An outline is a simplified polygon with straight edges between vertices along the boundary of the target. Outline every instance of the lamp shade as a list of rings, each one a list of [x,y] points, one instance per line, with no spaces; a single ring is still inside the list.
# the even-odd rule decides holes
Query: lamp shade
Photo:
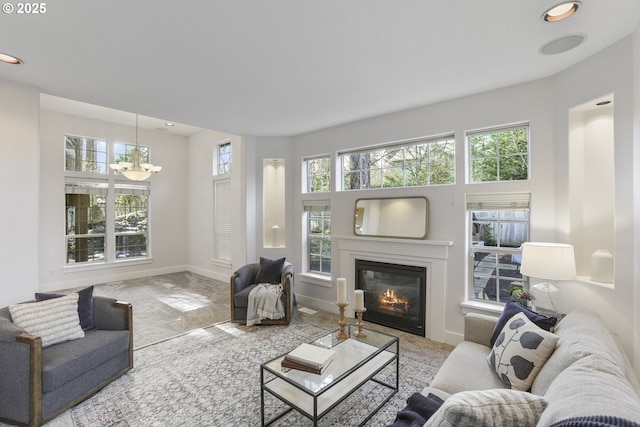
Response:
[[[574,249],[572,245],[553,243],[527,242],[522,245],[522,260],[520,270],[521,274],[531,277],[548,280],[572,280],[576,278],[576,273]]]

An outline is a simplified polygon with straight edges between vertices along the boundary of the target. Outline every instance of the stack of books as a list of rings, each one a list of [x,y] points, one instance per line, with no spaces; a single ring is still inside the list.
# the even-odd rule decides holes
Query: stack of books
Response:
[[[324,348],[309,344],[304,343],[299,346],[286,355],[282,361],[280,366],[287,368],[295,369],[316,374],[322,374],[323,370],[332,362],[335,351],[330,349]]]

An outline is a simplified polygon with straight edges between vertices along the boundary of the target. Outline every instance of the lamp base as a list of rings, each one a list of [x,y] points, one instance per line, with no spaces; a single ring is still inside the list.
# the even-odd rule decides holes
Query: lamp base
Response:
[[[560,311],[562,299],[561,290],[551,283],[543,282],[530,287],[530,292],[533,298],[533,309],[541,314],[545,314],[548,313],[555,316],[559,316],[561,315]]]

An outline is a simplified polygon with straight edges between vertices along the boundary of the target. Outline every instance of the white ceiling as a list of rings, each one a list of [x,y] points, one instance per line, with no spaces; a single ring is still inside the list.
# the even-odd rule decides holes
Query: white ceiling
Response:
[[[640,22],[640,0],[584,0],[577,14],[562,22],[548,23],[541,20],[542,13],[560,0],[440,0],[212,0],[208,1],[126,0],[95,1],[67,0],[46,3],[46,13],[37,15],[0,14],[0,51],[20,57],[25,63],[18,66],[0,63],[0,78],[37,86],[43,93],[193,126],[187,133],[201,127],[242,135],[292,135],[553,75],[632,33]],[[540,55],[537,50],[550,40],[573,33],[586,34],[586,40],[573,50],[557,55]]]

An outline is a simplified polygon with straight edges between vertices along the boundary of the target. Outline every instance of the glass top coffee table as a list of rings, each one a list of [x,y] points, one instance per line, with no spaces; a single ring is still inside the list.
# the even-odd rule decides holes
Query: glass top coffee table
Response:
[[[398,337],[366,328],[362,328],[367,337],[356,337],[357,325],[349,324],[345,327],[348,339],[338,340],[338,328],[310,342],[310,344],[334,350],[335,354],[332,361],[320,375],[282,367],[281,363],[285,356],[284,354],[261,365],[261,420],[262,426],[270,425],[292,410],[296,410],[311,420],[315,427],[320,419],[369,381],[373,381],[389,389],[388,395],[370,411],[360,425],[366,423],[399,389],[399,342]],[[269,420],[265,421],[265,391],[286,404],[289,407]],[[383,381],[375,377],[385,368],[395,362],[395,383]]]

